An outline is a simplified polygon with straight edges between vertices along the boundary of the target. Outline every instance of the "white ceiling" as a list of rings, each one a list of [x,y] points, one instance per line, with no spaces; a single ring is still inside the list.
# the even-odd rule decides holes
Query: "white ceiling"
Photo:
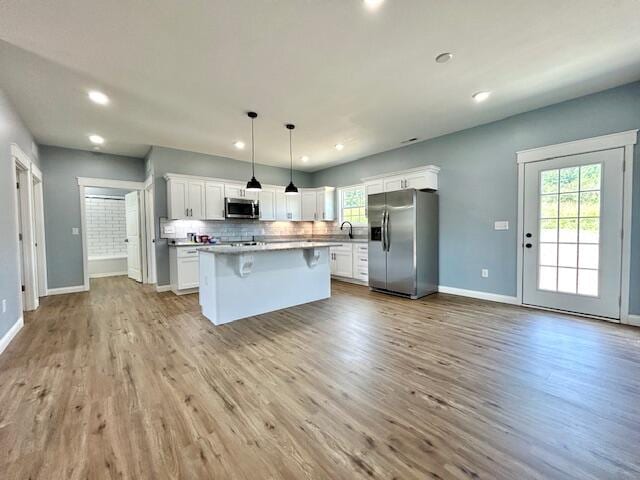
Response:
[[[257,162],[273,165],[288,166],[288,138],[283,123],[297,123],[294,134],[295,168],[311,171],[398,147],[403,140],[413,137],[426,139],[640,79],[639,0],[387,0],[377,12],[368,11],[360,0],[213,0],[194,2],[167,0],[57,0],[53,2],[29,0],[1,0],[0,11],[0,84],[40,143],[89,149],[88,133],[98,133],[107,139],[102,151],[142,157],[153,144],[248,160],[250,150],[238,151],[231,145],[237,138],[249,142],[250,124],[243,112],[254,108],[260,115],[256,125]],[[109,107],[94,106],[85,96],[89,89],[101,89],[113,99]],[[481,89],[494,92],[487,102],[475,105],[470,96]],[[435,64],[434,56],[446,51],[455,53],[449,64]],[[332,148],[339,141],[347,146],[341,153]],[[306,165],[297,160],[304,153],[312,158]]]

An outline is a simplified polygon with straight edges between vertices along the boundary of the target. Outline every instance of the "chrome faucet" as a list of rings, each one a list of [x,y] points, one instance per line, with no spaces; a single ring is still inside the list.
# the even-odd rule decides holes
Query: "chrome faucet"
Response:
[[[349,224],[349,231],[348,235],[350,239],[353,239],[353,227],[350,221],[345,221],[343,222],[342,223],[340,229],[342,231],[345,224]]]

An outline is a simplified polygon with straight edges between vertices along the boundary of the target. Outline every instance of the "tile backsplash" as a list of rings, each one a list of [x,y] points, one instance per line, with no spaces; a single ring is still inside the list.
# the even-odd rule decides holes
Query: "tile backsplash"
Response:
[[[160,238],[182,240],[186,239],[189,233],[193,233],[218,238],[223,241],[245,241],[250,240],[254,237],[312,236],[317,235],[346,235],[346,230],[340,231],[338,222],[292,222],[288,221],[268,222],[249,220],[206,221],[190,220],[171,220],[160,218]],[[354,227],[353,232],[356,237],[367,235],[367,227]],[[173,230],[173,233],[166,233],[166,226]]]

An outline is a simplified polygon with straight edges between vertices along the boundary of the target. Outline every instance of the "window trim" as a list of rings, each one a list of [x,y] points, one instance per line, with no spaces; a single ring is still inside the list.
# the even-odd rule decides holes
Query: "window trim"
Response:
[[[336,188],[337,193],[338,221],[341,225],[344,220],[343,217],[343,193],[352,190],[362,188],[364,192],[365,199],[364,201],[365,215],[368,219],[366,192],[366,187],[364,183],[359,183],[361,184],[357,184],[346,186]],[[368,227],[368,223],[354,223],[352,227]]]

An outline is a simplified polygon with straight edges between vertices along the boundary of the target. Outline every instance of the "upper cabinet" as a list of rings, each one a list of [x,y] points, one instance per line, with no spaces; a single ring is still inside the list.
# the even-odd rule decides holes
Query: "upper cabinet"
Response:
[[[315,189],[300,189],[301,207],[301,219],[304,221],[312,221],[316,220],[317,215],[316,210],[316,193]]]
[[[364,180],[367,196],[372,194],[407,189],[414,189],[423,190],[427,189],[438,190],[438,174],[441,168],[434,166],[426,166],[417,168],[370,177],[362,179]]]
[[[258,194],[260,220],[267,221],[273,221],[277,219],[276,214],[276,188],[265,187]]]
[[[255,200],[259,200],[259,192],[246,190],[246,184],[242,183],[237,183],[225,182],[225,197],[230,198],[245,198]]]
[[[303,221],[331,221],[335,220],[335,188],[331,187],[320,187],[322,188],[305,189],[301,189],[301,217]]]
[[[225,208],[224,204],[225,192],[225,187],[224,183],[220,182],[207,181],[205,184],[205,219],[212,220],[223,220],[225,217]]]
[[[191,219],[200,220],[205,218],[205,182],[201,180],[190,179],[185,177],[176,177],[166,176],[167,184],[168,210],[168,218],[177,219]]]

